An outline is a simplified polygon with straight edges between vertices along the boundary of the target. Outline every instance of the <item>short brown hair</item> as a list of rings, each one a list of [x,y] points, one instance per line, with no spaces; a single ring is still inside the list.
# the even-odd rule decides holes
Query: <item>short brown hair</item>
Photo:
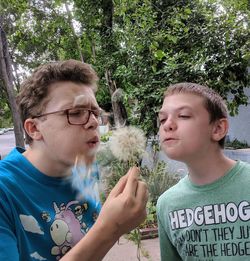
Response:
[[[210,119],[210,123],[212,123],[216,121],[217,120],[224,118],[228,118],[228,115],[227,108],[226,104],[222,98],[217,92],[210,88],[206,86],[201,85],[194,83],[186,82],[182,82],[184,83],[179,83],[171,85],[168,87],[164,94],[164,97],[179,93],[188,93],[192,94],[197,95],[203,98],[204,102],[204,105],[207,110],[209,114]],[[223,149],[225,141],[225,137],[219,141],[219,144]]]
[[[40,66],[21,84],[21,90],[17,97],[17,103],[19,107],[19,111],[23,125],[25,120],[36,115],[41,114],[48,101],[47,98],[49,89],[52,84],[57,82],[64,81],[71,81],[71,82],[89,85],[93,88],[93,92],[97,90],[97,85],[98,77],[91,65],[75,60],[71,59],[72,60],[61,61],[48,63]],[[30,144],[32,140],[26,132],[26,143]]]

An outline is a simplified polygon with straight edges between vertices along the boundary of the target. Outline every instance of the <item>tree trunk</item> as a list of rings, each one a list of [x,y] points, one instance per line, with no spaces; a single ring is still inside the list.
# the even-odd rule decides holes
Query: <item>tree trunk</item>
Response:
[[[116,51],[116,46],[114,45],[113,36],[113,19],[114,7],[113,0],[102,0],[101,3],[103,14],[102,25],[100,33],[103,40],[102,48],[104,48],[106,53],[106,54],[110,54],[112,57],[112,53]],[[116,84],[116,83],[112,78],[112,69],[110,68],[106,68],[105,75],[106,80],[109,88],[109,92],[112,98],[111,100],[114,118],[114,120],[116,127],[120,127],[125,125],[127,123],[127,114],[126,109],[122,100],[123,99],[113,99],[113,95],[117,89]]]
[[[127,113],[124,105],[122,100],[118,99],[113,99],[113,96],[116,90],[117,90],[115,81],[113,79],[112,81],[112,76],[110,70],[106,69],[105,76],[107,82],[109,87],[109,91],[111,95],[112,99],[111,99],[114,118],[115,126],[118,127],[124,126],[127,122]]]
[[[81,48],[80,40],[75,31],[74,25],[73,24],[73,20],[71,12],[69,9],[67,2],[65,4],[66,12],[67,10],[68,21],[71,27],[73,35],[75,39],[77,46],[77,47],[81,61],[84,63],[84,60]]]
[[[24,147],[24,139],[22,125],[18,111],[17,106],[15,99],[15,94],[13,82],[13,73],[11,69],[11,61],[8,48],[8,44],[5,32],[4,31],[2,26],[3,24],[3,19],[1,15],[0,17],[0,77],[2,80],[7,93],[13,120],[15,137],[16,142],[16,146],[19,146]]]

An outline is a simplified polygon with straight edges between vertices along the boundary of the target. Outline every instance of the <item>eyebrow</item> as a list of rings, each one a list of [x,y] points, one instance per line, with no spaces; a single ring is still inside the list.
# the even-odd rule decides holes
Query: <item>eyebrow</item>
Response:
[[[192,110],[192,107],[187,105],[183,105],[185,106],[182,106],[178,108],[175,109],[175,111],[180,111],[186,109]],[[158,113],[159,116],[164,114],[167,112],[163,109],[161,109]]]
[[[97,110],[102,110],[98,105],[88,104],[77,104],[74,106],[73,107],[72,103],[70,103],[63,105],[61,108],[61,110],[75,109],[79,109],[77,108],[82,109],[80,108],[84,109]]]
[[[78,104],[74,106],[71,107],[74,108],[81,108],[85,109],[98,110],[103,110],[97,105],[90,104],[90,106],[88,106],[89,104],[88,105]]]

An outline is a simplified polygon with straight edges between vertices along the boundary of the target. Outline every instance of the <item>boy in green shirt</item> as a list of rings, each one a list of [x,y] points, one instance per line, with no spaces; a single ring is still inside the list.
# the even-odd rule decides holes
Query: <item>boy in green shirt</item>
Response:
[[[159,199],[157,204],[161,257],[162,261],[189,260],[209,261],[238,260],[250,260],[250,227],[249,223],[250,217],[250,195],[249,191],[250,179],[250,164],[230,159],[223,154],[224,141],[228,130],[228,118],[226,105],[220,96],[214,91],[207,87],[192,83],[180,83],[171,86],[167,89],[162,107],[159,113],[160,127],[160,142],[163,150],[169,158],[183,162],[187,165],[189,174],[178,183],[163,194]]]

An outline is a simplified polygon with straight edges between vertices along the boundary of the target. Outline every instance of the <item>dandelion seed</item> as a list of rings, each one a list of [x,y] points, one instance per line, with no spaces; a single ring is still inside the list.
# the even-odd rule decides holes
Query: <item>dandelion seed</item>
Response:
[[[72,186],[77,192],[77,199],[80,200],[89,200],[94,201],[97,206],[100,203],[99,186],[99,178],[98,169],[96,164],[88,165],[86,165],[84,161],[79,157],[77,157],[75,163],[75,164],[72,170]]]
[[[143,156],[145,152],[146,142],[146,138],[142,130],[132,126],[128,126],[130,127],[124,127],[120,128],[115,131],[113,131],[113,134],[110,138],[109,145],[111,151],[116,158],[121,161],[126,161],[130,163],[138,163],[138,162]]]

